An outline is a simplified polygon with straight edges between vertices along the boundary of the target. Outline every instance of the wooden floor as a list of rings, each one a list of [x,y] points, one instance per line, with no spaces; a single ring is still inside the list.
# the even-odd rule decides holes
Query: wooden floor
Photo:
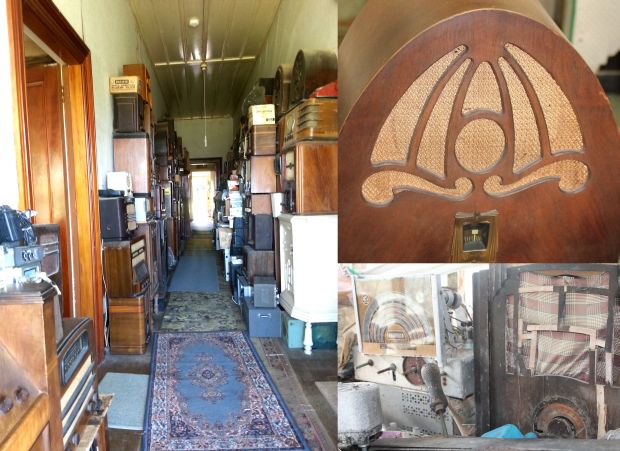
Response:
[[[283,342],[282,347],[288,358],[294,371],[302,386],[305,395],[312,407],[316,412],[324,427],[334,443],[336,443],[337,427],[337,414],[315,384],[315,381],[337,381],[336,366],[337,350],[315,350],[311,356],[305,355],[302,349],[288,349]],[[151,345],[150,343],[144,355],[131,356],[121,355],[107,355],[99,370],[99,381],[109,372],[143,374],[149,374],[151,361]],[[141,449],[142,431],[111,429],[109,431],[110,450],[132,451]],[[159,331],[164,313],[154,316],[154,330]]]

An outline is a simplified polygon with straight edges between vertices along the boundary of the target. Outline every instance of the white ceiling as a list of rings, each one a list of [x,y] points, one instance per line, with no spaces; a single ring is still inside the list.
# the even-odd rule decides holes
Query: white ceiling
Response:
[[[231,115],[242,94],[278,9],[281,0],[129,0],[150,58],[154,64],[156,73],[150,76],[158,80],[162,93],[166,99],[171,117],[212,117]],[[188,26],[191,17],[197,17],[201,22],[195,29]],[[199,64],[207,61],[206,77],[205,81]],[[206,112],[203,107],[203,85],[206,81]]]

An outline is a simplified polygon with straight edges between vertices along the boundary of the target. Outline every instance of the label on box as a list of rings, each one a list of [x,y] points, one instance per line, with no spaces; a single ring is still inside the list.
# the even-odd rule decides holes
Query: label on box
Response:
[[[140,94],[142,91],[142,82],[139,77],[135,76],[123,76],[121,77],[110,77],[110,93],[135,93]]]

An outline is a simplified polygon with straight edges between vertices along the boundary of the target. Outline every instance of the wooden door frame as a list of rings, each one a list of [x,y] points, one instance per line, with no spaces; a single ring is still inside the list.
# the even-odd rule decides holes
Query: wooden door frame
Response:
[[[95,356],[97,362],[101,362],[104,354],[103,295],[102,285],[101,244],[99,224],[98,191],[96,164],[95,125],[91,58],[89,49],[51,0],[7,0],[7,12],[12,72],[13,112],[19,195],[18,209],[28,209],[32,204],[32,184],[29,178],[28,160],[28,131],[26,96],[26,80],[23,32],[23,25],[27,26],[55,53],[66,63],[64,78],[64,87],[67,133],[68,165],[66,169],[75,182],[68,187],[69,213],[75,220],[70,232],[74,250],[71,257],[75,271],[73,275],[75,286],[75,307],[74,316],[87,316],[93,320],[96,347]]]

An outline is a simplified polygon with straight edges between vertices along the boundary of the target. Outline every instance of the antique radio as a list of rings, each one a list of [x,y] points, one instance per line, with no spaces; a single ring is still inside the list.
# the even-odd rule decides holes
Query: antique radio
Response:
[[[618,265],[541,265],[509,266],[496,265],[475,275],[474,329],[476,390],[476,433],[480,434],[506,423],[512,423],[524,432],[532,431],[542,438],[602,438],[606,431],[620,428],[620,305],[618,301]]]
[[[281,154],[282,176],[281,174],[283,196],[282,209],[288,213],[336,213],[338,209],[338,181],[337,177],[338,155],[338,144],[334,142],[312,142],[307,141],[298,143],[292,148]]]
[[[131,134],[121,134],[115,135],[113,140],[114,154],[114,170],[127,172],[131,175],[133,188],[136,193],[148,194],[151,190],[151,157],[150,140],[147,134],[143,133],[135,133]]]
[[[158,239],[157,230],[157,222],[152,220],[147,222],[138,223],[137,234],[139,236],[143,236],[145,240],[146,261],[150,280],[149,288],[147,292],[147,300],[151,301],[159,291],[160,276],[159,267],[160,261],[157,257],[157,243]]]
[[[273,250],[274,237],[273,228],[273,219],[271,214],[259,214],[255,215],[249,215],[250,219],[250,227],[252,228],[251,241],[256,250]]]
[[[103,251],[103,267],[105,287],[108,297],[112,298],[116,298],[136,296],[145,292],[149,284],[149,271],[146,262],[146,249],[145,238],[141,236],[131,240],[115,241],[104,241],[102,249]]]
[[[143,101],[138,94],[113,94],[114,104],[114,114],[113,129],[115,133],[133,133],[145,131],[145,122]]]
[[[255,276],[253,286],[254,294],[253,299],[255,307],[263,308],[261,307],[273,308],[277,306],[276,292],[276,281],[274,277]]]
[[[355,379],[381,384],[381,398],[391,407],[384,410],[388,422],[394,422],[401,428],[407,430],[415,429],[427,434],[438,434],[442,432],[441,419],[431,408],[432,391],[423,378],[424,367],[436,361],[442,373],[439,383],[450,407],[458,412],[462,423],[474,422],[470,415],[463,416],[463,411],[471,411],[471,406],[465,408],[464,404],[474,404],[471,396],[475,390],[474,365],[471,317],[459,294],[449,288],[441,288],[441,275],[418,272],[412,268],[384,265],[365,273],[357,271],[353,281],[354,302],[358,335],[358,346],[354,354]],[[444,417],[448,431],[453,429],[452,415]]]
[[[179,245],[179,239],[178,230],[177,219],[169,216],[166,220],[166,225],[167,245],[169,252],[171,252],[175,259],[179,258],[178,257]]]
[[[158,264],[159,273],[158,277],[159,283],[159,297],[160,299],[164,298],[167,291],[168,281],[168,263],[167,240],[166,219],[160,219],[156,221],[156,233],[157,237],[156,244],[156,260]]]
[[[94,347],[94,340],[92,320],[85,317],[63,319],[64,336],[57,346],[58,364],[60,376],[61,396],[60,401],[63,442],[66,449],[71,449],[80,442],[80,437],[83,432],[82,416],[95,413],[99,408],[99,400],[93,351]]]
[[[250,151],[252,155],[274,155],[276,152],[276,127],[274,123],[270,125],[257,125],[250,128]]]
[[[169,156],[169,141],[168,124],[165,122],[160,122],[155,125],[154,142],[154,154],[159,157],[160,156]]]
[[[129,239],[136,227],[135,206],[133,202],[133,198],[125,197],[99,197],[99,208],[101,236],[102,239]]]
[[[171,217],[173,208],[172,209],[173,199],[173,183],[168,181],[169,182],[162,182],[161,184],[163,192],[163,213]]]
[[[281,149],[286,149],[294,145],[300,141],[313,140],[323,140],[336,141],[338,138],[338,119],[337,115],[338,107],[338,99],[324,98],[319,99],[314,98],[303,101],[285,115],[283,124],[284,128],[280,133],[283,138],[281,145]]]
[[[151,80],[147,69],[144,64],[130,64],[123,66],[123,74],[126,76],[133,76],[138,77],[140,81],[139,88],[139,93],[144,101],[152,108]]]
[[[341,261],[404,262],[472,261],[615,262],[620,252],[620,204],[610,201],[620,190],[616,169],[620,153],[620,139],[610,106],[597,79],[537,0],[495,0],[440,2],[430,0],[385,2],[369,0],[354,21],[340,47],[339,147],[340,223],[339,257]]]
[[[158,156],[157,159],[158,174],[158,178],[160,182],[166,182],[172,180],[172,167],[173,165],[171,157],[162,156]]]
[[[251,173],[250,178],[251,192],[252,194],[261,193],[271,193],[275,192],[276,185],[276,181],[274,165],[274,156],[251,156],[250,163]]]
[[[257,250],[248,244],[243,247],[243,256],[244,266],[248,281],[253,285],[255,276],[274,276],[274,250]]]
[[[289,98],[290,100],[289,104],[294,105],[309,97],[314,90],[338,79],[338,59],[336,53],[332,51],[320,50],[298,50],[293,67]]]
[[[259,214],[272,214],[271,194],[254,194],[245,198],[250,201],[246,211],[254,215]]]
[[[277,69],[274,80],[274,86],[273,101],[275,108],[276,119],[278,118],[288,111],[291,79],[293,66],[290,64],[281,64]]]
[[[149,305],[145,298],[144,294],[138,296],[122,298],[109,298],[109,304],[110,326],[110,351],[115,354],[142,354],[146,351],[146,347],[150,336],[150,324]]]

